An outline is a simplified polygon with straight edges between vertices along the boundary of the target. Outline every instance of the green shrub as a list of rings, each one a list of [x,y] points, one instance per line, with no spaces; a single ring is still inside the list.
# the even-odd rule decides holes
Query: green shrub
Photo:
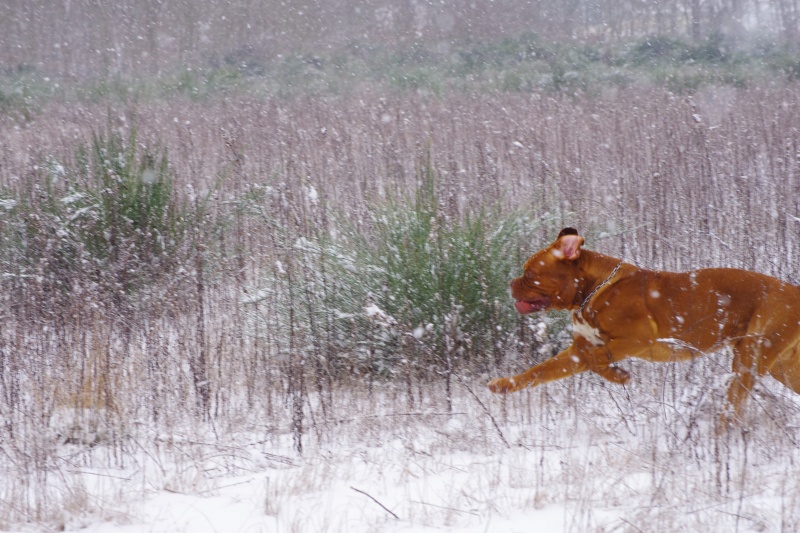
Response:
[[[676,54],[685,49],[686,45],[677,39],[664,36],[652,36],[633,44],[624,56],[626,61],[638,66],[652,65],[659,61],[666,59],[670,60],[674,58]]]
[[[124,256],[132,257],[145,268],[163,262],[181,241],[185,220],[174,194],[166,149],[151,150],[138,147],[135,129],[126,141],[119,133],[110,132],[107,136],[94,135],[90,149],[79,149],[76,173],[77,181],[69,192],[81,199],[73,205],[69,205],[67,214],[73,222],[78,236],[92,257],[105,262],[116,263]],[[85,210],[79,214],[76,210]]]
[[[413,198],[396,198],[372,210],[371,218],[361,230],[340,221],[334,230],[311,235],[284,231],[276,270],[255,297],[247,298],[253,306],[254,328],[291,333],[291,340],[285,339],[285,354],[301,352],[326,363],[332,373],[354,368],[373,376],[412,372],[428,378],[443,374],[448,379],[455,370],[485,371],[498,365],[508,352],[518,353],[520,319],[510,302],[508,281],[517,274],[529,248],[528,241],[549,219],[536,220],[519,214],[504,215],[489,206],[474,206],[461,216],[447,214],[438,193],[436,175],[429,164],[420,169],[419,184]],[[535,340],[521,351],[536,349]]]
[[[0,252],[7,272],[13,272],[19,278],[36,277],[47,290],[66,297],[79,287],[81,292],[90,287],[95,291],[94,295],[106,302],[109,293],[117,303],[128,294],[168,273],[176,263],[189,211],[178,201],[174,192],[166,150],[160,149],[150,150],[139,146],[134,130],[127,139],[111,130],[107,135],[94,134],[91,144],[78,148],[72,163],[63,163],[52,157],[39,166],[21,190],[4,192]]]
[[[483,369],[489,366],[488,356],[495,356],[508,339],[507,335],[514,329],[517,317],[509,303],[508,282],[513,272],[519,268],[518,249],[525,234],[530,235],[530,224],[521,217],[502,217],[483,206],[478,206],[460,218],[446,216],[437,193],[435,177],[430,167],[425,167],[420,185],[410,206],[394,204],[373,216],[374,237],[362,244],[363,262],[378,274],[370,291],[375,304],[396,322],[398,331],[419,337],[429,349],[427,364],[441,369],[450,364],[444,358],[457,355],[462,363],[477,362]]]
[[[24,64],[20,64],[14,67],[0,67],[0,114],[9,116],[20,122],[28,122],[37,114],[40,102],[48,96],[52,96],[56,92],[34,68]]]
[[[703,41],[689,48],[684,52],[683,59],[712,64],[718,64],[726,62],[731,59],[731,55],[729,51],[731,47],[721,34],[713,34]]]

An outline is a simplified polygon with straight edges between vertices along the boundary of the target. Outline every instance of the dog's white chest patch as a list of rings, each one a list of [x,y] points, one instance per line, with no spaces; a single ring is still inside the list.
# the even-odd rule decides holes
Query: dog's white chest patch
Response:
[[[577,314],[573,314],[573,335],[584,339],[593,346],[603,346],[605,343],[600,334],[599,330],[589,325],[581,318]]]

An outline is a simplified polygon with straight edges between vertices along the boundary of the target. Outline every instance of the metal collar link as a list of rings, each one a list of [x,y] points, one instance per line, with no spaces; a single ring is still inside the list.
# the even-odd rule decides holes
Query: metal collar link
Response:
[[[609,283],[619,270],[623,263],[621,260],[618,265],[614,268],[610,275],[589,294],[584,300],[580,306],[578,313],[579,317],[583,314],[584,309],[592,297],[603,287]]]

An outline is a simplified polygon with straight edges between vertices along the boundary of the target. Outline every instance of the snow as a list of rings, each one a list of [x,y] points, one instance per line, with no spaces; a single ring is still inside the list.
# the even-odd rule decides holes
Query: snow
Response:
[[[156,173],[153,169],[147,168],[142,172],[141,179],[144,184],[151,185],[155,183],[157,178]]]
[[[476,479],[479,467],[465,458],[454,458],[441,466],[441,470],[425,472],[420,468],[406,475],[418,477],[394,486],[389,480],[403,475],[397,465],[388,460],[382,451],[369,449],[342,464],[334,462],[331,455],[319,455],[313,459],[333,470],[329,478],[322,478],[326,490],[305,489],[300,478],[302,474],[311,476],[316,469],[310,461],[283,473],[257,474],[231,479],[227,485],[209,495],[179,494],[161,491],[139,507],[137,523],[96,522],[84,530],[91,532],[115,533],[145,531],[235,532],[254,531],[272,532],[291,531],[354,531],[485,531],[489,528],[501,528],[506,531],[527,531],[527,523],[535,523],[549,532],[563,529],[564,509],[557,506],[548,506],[525,513],[510,513],[507,517],[499,513],[481,512],[480,507],[454,508],[442,495],[450,494],[457,485]],[[383,506],[401,513],[405,505],[412,513],[395,519]],[[398,445],[391,443],[386,450],[397,452]],[[289,493],[281,494],[283,487]]]
[[[463,381],[454,390],[452,413],[441,406],[444,390],[430,384],[411,407],[400,391],[378,383],[372,395],[357,387],[336,391],[327,417],[322,416],[314,396],[307,407],[316,413],[306,432],[303,454],[293,451],[290,427],[283,413],[259,428],[266,418],[248,409],[239,420],[173,430],[154,437],[146,427],[124,450],[122,462],[102,443],[78,453],[76,444],[60,444],[64,464],[58,476],[51,476],[50,490],[64,498],[62,522],[56,527],[98,533],[178,532],[445,532],[672,531],[788,531],[800,524],[799,431],[800,401],[773,381],[763,384],[752,401],[747,430],[718,434],[715,424],[727,382],[724,375],[710,382],[701,376],[714,364],[640,365],[632,371],[636,379],[625,387],[612,386],[589,374],[506,396],[490,395],[481,382]],[[16,531],[38,530],[29,523]]]
[[[5,198],[0,198],[0,208],[4,209],[8,211],[12,210],[17,204],[16,200]]]
[[[364,307],[364,311],[367,317],[375,321],[380,324],[388,327],[396,324],[396,320],[373,302]]]
[[[315,206],[319,204],[319,194],[313,186],[309,185],[310,186],[305,187],[307,197],[310,204]]]

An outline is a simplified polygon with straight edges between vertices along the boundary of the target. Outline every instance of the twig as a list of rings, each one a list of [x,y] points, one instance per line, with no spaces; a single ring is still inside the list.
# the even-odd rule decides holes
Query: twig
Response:
[[[399,517],[371,495],[361,490],[351,486],[351,489],[368,497],[396,519],[400,521]]]
[[[620,518],[621,521],[626,523],[638,531],[642,533],[644,531],[629,521],[624,518]]]
[[[293,462],[290,458],[265,452],[261,452],[262,456],[266,459],[274,462],[293,467],[297,465]]]
[[[481,516],[477,512],[471,511],[467,511],[454,508],[450,507],[442,506],[425,502],[420,501],[410,500],[410,503],[413,503],[428,506],[434,507],[440,509],[447,510],[458,513],[469,514],[475,516]]]
[[[86,475],[96,476],[101,477],[105,477],[118,480],[129,481],[133,478],[133,476],[139,473],[139,470],[128,476],[119,476],[97,472],[86,471],[77,469],[77,470],[68,469],[67,471],[71,474]]]
[[[231,487],[252,483],[253,479],[248,479],[243,481],[215,487],[203,490],[197,492],[197,494],[203,494],[214,491],[225,489]]]
[[[488,409],[478,397],[461,377],[459,377],[459,381],[464,388],[471,394],[476,401],[483,409],[486,413],[489,418],[496,429],[501,439],[507,448],[511,448],[503,433],[498,424]]]
[[[337,423],[346,423],[366,420],[371,419],[395,417],[417,417],[440,416],[468,415],[467,412],[409,412],[405,413],[389,413],[370,415],[366,415],[348,418],[342,418],[334,420]]]

